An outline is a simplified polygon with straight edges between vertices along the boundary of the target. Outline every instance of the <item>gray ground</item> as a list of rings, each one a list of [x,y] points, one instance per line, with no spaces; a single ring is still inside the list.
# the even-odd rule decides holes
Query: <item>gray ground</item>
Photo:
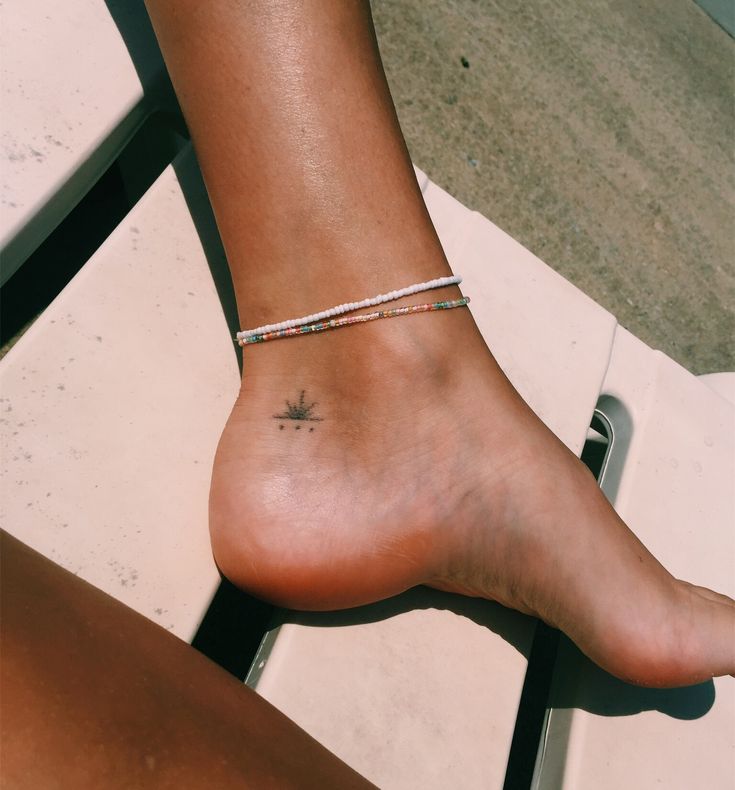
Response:
[[[386,70],[413,159],[435,181],[467,205],[480,211],[614,314],[621,323],[653,347],[659,348],[695,373],[735,369],[735,171],[733,167],[733,76],[735,42],[690,0],[373,0],[373,11]]]

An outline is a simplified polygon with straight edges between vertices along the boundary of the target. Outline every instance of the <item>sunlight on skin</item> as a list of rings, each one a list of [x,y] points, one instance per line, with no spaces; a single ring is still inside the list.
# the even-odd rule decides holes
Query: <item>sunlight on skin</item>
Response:
[[[528,409],[499,368],[465,308],[364,324],[312,336],[298,336],[245,348],[243,386],[220,443],[213,473],[209,523],[217,562],[237,585],[285,606],[318,609],[352,606],[392,595],[419,583],[490,599],[536,615],[565,631],[587,655],[620,678],[651,685],[680,685],[735,671],[735,608],[730,600],[674,580],[618,518],[588,472]],[[382,71],[367,3],[324,0],[319,3],[254,3],[148,0],[149,10],[191,131],[229,259],[242,326],[259,326],[451,274],[420,194]],[[306,430],[284,430],[287,421],[273,418],[285,400],[291,410],[295,392],[306,403],[316,402],[321,420]],[[459,299],[459,287],[437,290],[438,300]],[[395,306],[416,303],[408,296]]]

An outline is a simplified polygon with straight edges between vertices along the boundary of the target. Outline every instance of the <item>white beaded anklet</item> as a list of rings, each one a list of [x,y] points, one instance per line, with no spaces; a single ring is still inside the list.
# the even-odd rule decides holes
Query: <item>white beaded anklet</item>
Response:
[[[461,283],[461,276],[455,275],[435,279],[383,294],[357,302],[345,303],[317,313],[302,317],[238,332],[235,339],[241,343],[250,337],[293,328],[316,322],[339,315],[366,307],[371,307],[417,293]]]

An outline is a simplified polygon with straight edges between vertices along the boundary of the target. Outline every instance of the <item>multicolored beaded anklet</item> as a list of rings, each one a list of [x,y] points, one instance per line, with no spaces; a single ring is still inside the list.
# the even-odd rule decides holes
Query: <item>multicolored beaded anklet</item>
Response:
[[[417,293],[461,283],[461,276],[453,275],[416,284],[357,302],[348,302],[311,315],[241,331],[237,333],[236,340],[241,341],[253,336],[265,335],[275,331],[315,323],[331,317],[367,307],[371,307]]]
[[[471,301],[468,296],[456,300],[446,301],[394,308],[356,316],[351,316],[281,329],[237,339],[238,344],[242,346],[263,342],[279,338],[328,330],[359,323],[417,313],[445,310],[465,306]]]

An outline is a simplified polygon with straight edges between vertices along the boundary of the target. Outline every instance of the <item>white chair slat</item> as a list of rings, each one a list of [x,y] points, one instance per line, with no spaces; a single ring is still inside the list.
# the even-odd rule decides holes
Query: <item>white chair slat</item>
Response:
[[[239,387],[239,374],[233,345],[206,259],[173,167],[169,167],[113,234],[0,363],[0,435],[5,451],[0,488],[0,522],[4,528],[47,556],[188,641],[193,636],[220,579],[211,556],[207,526],[208,486],[216,443]],[[191,149],[175,163],[179,173],[195,168]]]
[[[84,194],[115,157],[158,100],[155,83],[164,80],[163,60],[155,47],[142,1],[89,0],[61,3],[54,0],[36,0],[31,3],[4,3],[0,28],[2,103],[2,124],[0,130],[0,166],[4,174],[0,184],[0,249],[3,261],[0,282],[5,282]],[[136,30],[133,46],[136,51],[135,64],[119,28]]]
[[[731,403],[661,353],[652,350],[625,330],[619,328],[602,394],[614,399],[603,407],[613,416],[614,437],[611,464],[618,464],[620,451],[626,454],[615,500],[616,509],[645,544],[675,576],[735,596],[735,409]],[[692,688],[666,691],[639,689],[614,680],[595,667],[569,644],[564,642],[556,668],[546,752],[539,775],[539,790],[562,787],[571,790],[659,786],[679,790],[700,787],[725,790],[735,786],[735,678],[726,677]]]

